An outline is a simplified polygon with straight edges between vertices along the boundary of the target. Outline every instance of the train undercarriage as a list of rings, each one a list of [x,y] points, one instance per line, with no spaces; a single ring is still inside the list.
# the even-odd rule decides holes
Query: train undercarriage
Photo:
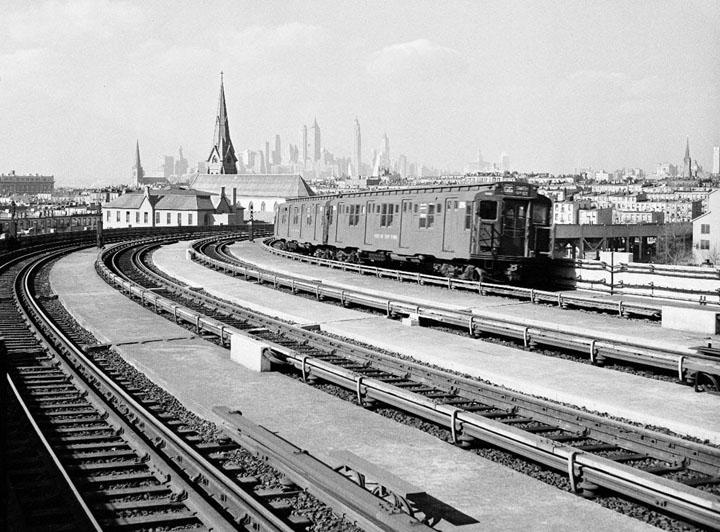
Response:
[[[276,240],[271,244],[275,248],[291,252],[312,256],[323,259],[356,264],[370,265],[464,280],[504,284],[522,285],[531,284],[537,287],[545,276],[537,274],[542,270],[541,264],[547,261],[538,259],[520,260],[516,257],[505,260],[501,258],[463,259],[444,260],[428,255],[400,255],[386,251],[363,251],[353,248],[341,249],[329,246],[318,246],[290,241]]]

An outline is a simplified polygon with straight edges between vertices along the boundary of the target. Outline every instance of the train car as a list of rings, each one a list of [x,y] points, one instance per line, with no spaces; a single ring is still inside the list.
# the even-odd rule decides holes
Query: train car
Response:
[[[436,268],[443,265],[473,265],[488,271],[528,262],[550,254],[551,200],[539,194],[535,185],[518,182],[502,182],[489,184],[442,186],[348,193],[292,199],[280,206],[276,214],[275,233],[277,245],[333,258],[381,262],[398,261],[426,264]]]

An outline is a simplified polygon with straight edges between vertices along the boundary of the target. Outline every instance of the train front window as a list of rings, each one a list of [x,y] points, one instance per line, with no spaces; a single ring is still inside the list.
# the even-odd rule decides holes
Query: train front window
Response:
[[[497,219],[498,202],[494,201],[486,200],[481,200],[480,202],[479,215],[481,219],[486,220],[493,220]]]
[[[534,203],[532,211],[532,222],[535,224],[545,225],[549,225],[548,219],[549,211],[548,206],[540,203]]]

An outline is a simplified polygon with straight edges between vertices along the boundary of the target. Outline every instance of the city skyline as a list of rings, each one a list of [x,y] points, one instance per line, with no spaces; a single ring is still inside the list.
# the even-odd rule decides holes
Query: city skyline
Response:
[[[716,50],[720,49],[720,1],[607,2],[581,6],[571,2],[448,3],[406,2],[333,3],[316,1],[296,6],[271,1],[256,9],[249,3],[214,2],[201,6],[188,2],[156,2],[147,7],[137,1],[77,1],[39,3],[3,2],[9,36],[0,44],[0,109],[5,125],[0,136],[0,172],[55,174],[59,185],[130,182],[134,143],[139,138],[147,164],[183,144],[191,164],[205,158],[212,130],[219,72],[224,70],[229,114],[236,149],[262,150],[279,135],[284,147],[297,143],[298,128],[316,117],[322,128],[322,146],[340,157],[354,158],[353,119],[360,118],[365,165],[385,132],[392,139],[393,153],[426,165],[460,172],[481,150],[487,160],[496,161],[507,151],[516,170],[563,173],[582,167],[602,168],[641,167],[650,172],[659,162],[681,163],[687,136],[691,138],[692,158],[710,170],[714,147],[720,144],[720,72]]]

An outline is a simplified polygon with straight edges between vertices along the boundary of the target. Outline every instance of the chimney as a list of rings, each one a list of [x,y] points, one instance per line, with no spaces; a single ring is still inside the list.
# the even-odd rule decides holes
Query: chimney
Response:
[[[233,187],[232,192],[232,205],[234,208],[237,202],[237,191],[236,187]]]
[[[144,188],[144,193],[145,197],[149,197],[150,193],[150,186],[148,185],[147,184]]]
[[[225,186],[221,187],[221,192],[220,196],[221,198],[225,198],[225,187],[223,187]]]

